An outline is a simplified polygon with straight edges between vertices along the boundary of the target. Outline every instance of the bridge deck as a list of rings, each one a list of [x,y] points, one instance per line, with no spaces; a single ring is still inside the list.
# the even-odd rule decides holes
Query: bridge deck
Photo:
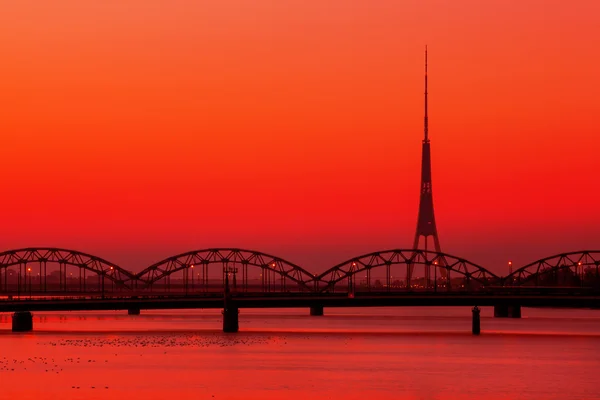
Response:
[[[307,293],[303,295],[298,294],[291,296],[266,296],[262,294],[238,296],[233,296],[232,300],[237,308],[287,308],[332,307],[442,306],[479,306],[518,305],[526,307],[568,307],[595,308],[600,307],[600,295],[534,295],[520,294],[516,295],[466,294],[418,294],[412,293],[385,295],[363,295],[350,297],[346,294],[332,294],[324,295]],[[170,309],[223,308],[223,297],[159,296],[149,296],[147,297],[99,298],[45,298],[10,300],[0,300],[0,312],[31,311],[126,310],[131,308],[148,309]]]

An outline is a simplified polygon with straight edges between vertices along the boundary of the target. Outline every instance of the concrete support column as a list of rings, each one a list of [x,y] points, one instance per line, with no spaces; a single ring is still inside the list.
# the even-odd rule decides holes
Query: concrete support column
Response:
[[[507,318],[509,315],[509,307],[506,305],[495,305],[494,308],[494,317],[497,318]]]
[[[236,306],[226,305],[222,312],[223,316],[223,332],[233,333],[238,332],[239,328],[239,310]]]
[[[494,317],[499,318],[521,318],[521,305],[495,305],[494,308]]]
[[[324,314],[324,307],[322,306],[311,306],[310,309],[310,315],[313,316],[323,316]]]
[[[472,331],[473,335],[479,335],[480,333],[480,310],[476,305],[472,310]]]
[[[511,318],[521,318],[521,306],[519,305],[513,305],[508,307],[508,316]]]
[[[33,317],[31,312],[27,311],[21,311],[15,312],[12,316],[12,332],[27,332],[33,330]]]
[[[133,307],[128,309],[128,315],[140,315],[141,311],[140,308],[136,307]]]

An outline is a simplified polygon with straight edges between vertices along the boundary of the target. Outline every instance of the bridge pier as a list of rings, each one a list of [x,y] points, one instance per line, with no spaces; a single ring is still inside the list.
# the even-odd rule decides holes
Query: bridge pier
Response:
[[[128,315],[140,315],[141,311],[139,307],[133,307],[128,309]]]
[[[480,310],[476,305],[472,310],[472,331],[473,335],[479,335],[480,333]]]
[[[322,306],[311,306],[310,309],[310,315],[313,316],[323,316],[324,314],[324,307]]]
[[[497,318],[507,318],[508,316],[508,306],[506,305],[495,305],[494,308],[494,317]]]
[[[521,305],[494,305],[494,318],[521,318]]]
[[[513,306],[509,306],[509,317],[512,318],[521,318],[521,306],[519,305],[511,305]]]
[[[239,311],[238,307],[233,306],[229,304],[222,310],[223,318],[223,332],[230,333],[235,333],[239,331]]]
[[[27,332],[33,330],[33,316],[31,312],[27,311],[17,311],[12,316],[12,332]]]

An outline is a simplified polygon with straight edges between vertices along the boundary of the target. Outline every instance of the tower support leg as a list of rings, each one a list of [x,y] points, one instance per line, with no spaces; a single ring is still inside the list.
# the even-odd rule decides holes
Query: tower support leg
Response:
[[[33,317],[31,312],[27,311],[21,311],[15,312],[12,316],[12,332],[27,332],[33,330]]]
[[[479,335],[480,333],[480,310],[476,305],[472,310],[472,331],[473,335]]]
[[[310,309],[310,315],[313,316],[323,316],[324,314],[324,307],[322,306],[311,306]]]
[[[239,311],[238,307],[228,305],[222,310],[223,318],[223,332],[234,333],[239,331]]]

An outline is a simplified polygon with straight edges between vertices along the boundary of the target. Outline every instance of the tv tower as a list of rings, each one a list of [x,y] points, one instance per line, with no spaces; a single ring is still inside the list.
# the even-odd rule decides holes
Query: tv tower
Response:
[[[416,233],[414,242],[413,249],[420,249],[428,250],[428,245],[429,237],[433,238],[433,246],[436,252],[441,252],[435,219],[432,193],[431,170],[431,159],[430,142],[428,134],[428,87],[427,64],[427,45],[425,48],[425,70],[424,133],[424,138],[422,142],[422,156],[421,179],[420,201]],[[441,277],[445,277],[446,270],[440,266]],[[423,239],[423,247],[419,247],[421,236]]]

